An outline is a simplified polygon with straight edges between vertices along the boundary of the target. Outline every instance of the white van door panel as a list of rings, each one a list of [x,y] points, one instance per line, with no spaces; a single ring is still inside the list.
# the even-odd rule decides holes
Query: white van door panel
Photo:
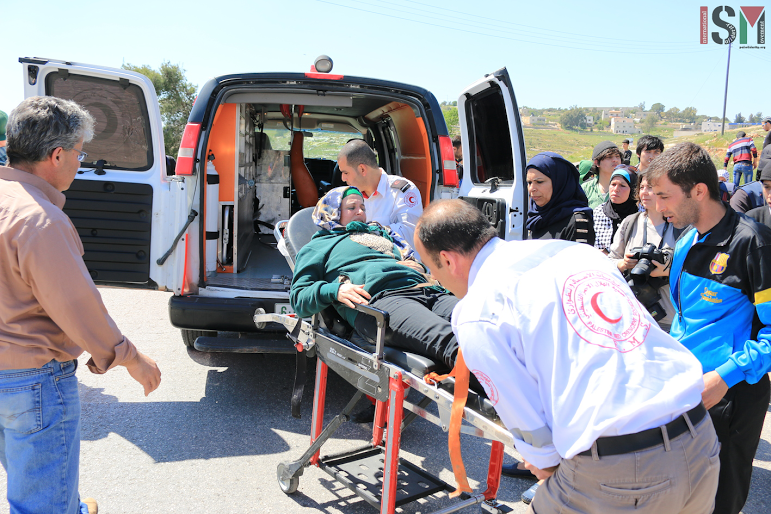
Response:
[[[500,237],[510,241],[524,239],[526,214],[525,157],[524,144],[518,110],[507,70],[503,68],[471,84],[458,98],[458,110],[463,153],[463,176],[458,196],[481,209],[497,229]]]
[[[161,115],[155,90],[151,81],[143,75],[125,70],[48,59],[22,58],[25,97],[36,96],[56,96],[77,102],[92,114],[96,121],[93,140],[82,148],[89,156],[84,160],[72,185],[65,193],[67,199],[64,210],[73,221],[83,242],[85,250],[84,260],[96,284],[102,285],[180,291],[185,250],[185,236],[181,239],[173,253],[161,265],[157,262],[167,251],[185,222],[190,209],[184,178],[167,175]]]

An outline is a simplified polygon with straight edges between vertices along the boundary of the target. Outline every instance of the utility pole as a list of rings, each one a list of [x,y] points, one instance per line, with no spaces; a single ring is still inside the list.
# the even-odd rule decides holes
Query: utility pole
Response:
[[[734,36],[729,34],[729,40],[728,59],[726,77],[725,91],[724,98],[724,104],[722,120],[721,132],[721,136],[724,135],[727,98],[728,83],[730,67],[730,63],[731,47],[734,40]]]

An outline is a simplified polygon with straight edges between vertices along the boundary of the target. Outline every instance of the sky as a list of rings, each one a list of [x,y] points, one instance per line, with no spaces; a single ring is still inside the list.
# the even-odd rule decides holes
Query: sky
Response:
[[[166,60],[184,67],[188,80],[199,88],[212,76],[242,72],[307,72],[316,57],[325,53],[334,60],[334,73],[392,80],[421,86],[433,92],[439,101],[455,101],[466,86],[499,68],[507,67],[520,107],[621,106],[662,103],[665,108],[695,106],[700,114],[721,116],[729,46],[712,42],[700,45],[700,8],[704,1],[603,2],[491,0],[292,0],[156,1],[134,0],[126,2],[38,0],[34,3],[11,0],[0,0],[3,42],[0,46],[0,109],[8,112],[23,99],[22,67],[17,58],[37,56],[119,68],[124,63],[157,67]],[[726,115],[732,120],[737,112],[771,114],[771,98],[760,93],[771,80],[771,39],[766,49],[732,47]],[[720,5],[731,5],[736,13],[732,23],[739,28],[739,4],[708,4],[709,32],[728,34],[711,23],[712,10]]]

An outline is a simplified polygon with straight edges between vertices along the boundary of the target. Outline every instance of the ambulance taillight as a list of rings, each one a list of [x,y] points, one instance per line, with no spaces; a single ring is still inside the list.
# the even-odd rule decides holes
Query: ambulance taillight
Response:
[[[441,158],[443,185],[446,187],[459,187],[459,180],[451,137],[447,136],[439,136],[440,151],[441,153],[440,158]]]
[[[195,159],[195,151],[200,134],[201,128],[201,123],[188,123],[185,128],[178,153],[176,169],[176,175],[181,176],[189,176],[193,174]]]

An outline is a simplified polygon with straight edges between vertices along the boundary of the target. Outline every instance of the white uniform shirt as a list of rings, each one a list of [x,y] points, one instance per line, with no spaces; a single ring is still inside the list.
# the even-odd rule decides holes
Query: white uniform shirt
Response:
[[[368,221],[375,221],[390,228],[408,242],[410,246],[414,248],[414,233],[416,224],[423,211],[421,195],[416,186],[410,181],[400,176],[388,175],[381,168],[381,176],[376,191],[364,200]]]
[[[614,264],[594,248],[583,244],[554,240],[506,242],[494,237],[477,255],[470,270],[468,294],[455,306],[451,321],[468,367],[483,385],[503,422],[514,435],[516,448],[527,461],[542,469],[587,450],[598,437],[631,434],[667,423],[700,403],[703,384],[701,365],[694,355],[663,331],[637,301]]]

